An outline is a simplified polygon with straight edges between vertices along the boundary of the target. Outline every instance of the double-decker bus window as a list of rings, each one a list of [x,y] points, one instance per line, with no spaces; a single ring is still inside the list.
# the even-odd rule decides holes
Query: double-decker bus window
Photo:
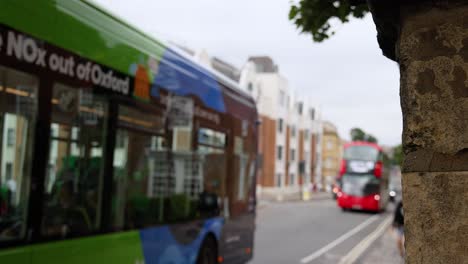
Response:
[[[103,152],[106,135],[107,105],[106,100],[92,93],[91,89],[79,89],[58,83],[53,87],[51,126],[51,133],[48,170],[45,181],[44,217],[42,223],[42,235],[48,237],[61,238],[83,236],[96,231],[99,226],[100,212],[100,202],[103,178]]]
[[[380,157],[379,154],[379,150],[376,148],[369,146],[351,146],[347,148],[346,148],[344,152],[344,159],[349,160],[358,160],[375,161]]]
[[[119,128],[116,137],[116,145],[114,151],[114,180],[112,212],[113,216],[113,226],[116,230],[140,228],[162,223],[164,219],[164,199],[173,183],[169,174],[170,168],[167,161],[168,157],[166,149],[167,144],[165,138],[157,133],[162,131],[162,124],[157,116],[120,105],[119,109],[118,124]]]
[[[14,240],[23,238],[25,234],[26,215],[28,208],[29,189],[32,155],[33,137],[36,117],[37,101],[38,79],[34,76],[4,67],[0,66],[0,242],[10,240]]]

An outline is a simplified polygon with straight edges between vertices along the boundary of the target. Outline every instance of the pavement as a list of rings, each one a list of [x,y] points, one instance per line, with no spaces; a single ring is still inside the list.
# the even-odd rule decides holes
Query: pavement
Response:
[[[336,202],[330,198],[329,193],[314,196],[310,201],[302,201],[298,200],[278,202],[260,200],[257,215],[257,227],[255,236],[254,257],[250,264],[306,264],[337,263],[341,264],[362,263],[403,263],[396,247],[395,235],[389,226],[393,216],[393,207],[389,206],[386,212],[379,214],[375,214],[359,212],[343,212],[336,206]]]
[[[395,231],[391,228],[387,228],[386,232],[380,237],[376,240],[375,244],[370,247],[368,251],[359,258],[356,263],[369,264],[373,264],[377,263],[382,264],[403,264],[404,260],[399,254],[396,243],[396,239],[397,239]]]

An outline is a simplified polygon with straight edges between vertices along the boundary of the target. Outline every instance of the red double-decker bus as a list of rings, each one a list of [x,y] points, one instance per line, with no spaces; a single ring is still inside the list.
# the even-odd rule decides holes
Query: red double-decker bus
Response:
[[[344,210],[353,209],[379,212],[385,209],[388,201],[387,193],[388,191],[388,170],[384,160],[384,154],[381,147],[374,143],[356,141],[344,145],[344,153],[338,178],[338,183],[337,202],[338,206]]]

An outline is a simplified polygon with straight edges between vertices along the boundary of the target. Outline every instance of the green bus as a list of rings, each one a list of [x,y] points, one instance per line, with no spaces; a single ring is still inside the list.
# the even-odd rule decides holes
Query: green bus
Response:
[[[198,64],[182,53],[143,33],[90,1],[68,0],[2,0],[0,6],[0,263],[28,264],[89,263],[137,264],[162,263],[244,263],[252,259],[255,219],[255,196],[258,118],[254,101],[235,84],[214,71]]]

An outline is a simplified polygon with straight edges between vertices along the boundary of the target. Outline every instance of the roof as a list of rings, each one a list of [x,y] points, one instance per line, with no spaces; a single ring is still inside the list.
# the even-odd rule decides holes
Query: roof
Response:
[[[262,72],[269,73],[278,72],[278,67],[273,61],[270,57],[266,56],[253,56],[248,58],[249,59],[247,60],[253,62],[256,66],[257,73],[258,72]]]
[[[329,121],[323,121],[323,133],[326,134],[337,134],[337,129],[335,125]]]

